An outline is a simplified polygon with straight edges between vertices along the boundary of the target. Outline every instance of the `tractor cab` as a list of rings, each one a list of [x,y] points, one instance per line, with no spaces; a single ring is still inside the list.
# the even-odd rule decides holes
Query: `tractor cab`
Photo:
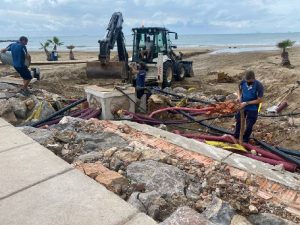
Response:
[[[157,58],[159,53],[169,56],[172,52],[172,48],[176,48],[176,46],[172,46],[172,43],[169,36],[170,33],[175,34],[175,39],[179,38],[178,37],[176,32],[171,32],[165,28],[157,27],[143,27],[139,28],[132,28],[133,34],[133,50],[132,61],[137,62],[143,61],[147,63],[153,63],[153,59]]]

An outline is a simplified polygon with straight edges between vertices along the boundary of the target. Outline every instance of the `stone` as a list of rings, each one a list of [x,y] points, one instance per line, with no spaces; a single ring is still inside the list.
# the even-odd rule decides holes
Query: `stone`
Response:
[[[32,110],[35,106],[35,103],[33,99],[30,98],[24,101],[24,102],[28,110]]]
[[[119,193],[124,189],[129,186],[129,183],[127,179],[118,173],[114,171],[108,169],[101,164],[99,163],[81,163],[83,164],[76,165],[76,168],[80,170],[90,177],[94,179],[98,182],[105,186],[108,190],[113,191],[114,193],[121,194]]]
[[[46,144],[47,141],[53,140],[54,135],[54,131],[49,129],[43,129],[26,126],[23,127],[19,129],[25,134],[32,138],[34,140],[43,145]]]
[[[127,151],[121,150],[116,152],[115,151],[114,157],[116,157],[122,161],[128,164],[138,160],[140,158],[141,154],[142,153]]]
[[[107,157],[112,157],[114,153],[119,149],[115,147],[113,147],[109,149],[104,152],[104,156]]]
[[[247,220],[248,219],[253,225],[297,225],[289,221],[287,221],[275,215],[268,213],[261,213],[259,214],[255,214],[248,216]]]
[[[161,223],[159,224],[162,225],[213,225],[213,223],[212,223],[194,210],[186,206],[178,208],[169,218],[168,218]]]
[[[17,118],[24,119],[26,119],[27,115],[27,108],[25,103],[19,99],[17,98],[10,98],[9,101],[10,105],[11,103],[12,109]]]
[[[14,113],[11,111],[12,112],[7,112],[1,115],[3,116],[0,116],[8,122],[14,125],[14,123],[15,125],[18,121]]]
[[[167,154],[159,150],[155,149],[147,149],[143,151],[142,152],[141,160],[151,160],[160,161],[164,161],[168,156]]]
[[[230,225],[230,223],[233,217],[236,213],[234,209],[228,204],[230,203],[225,202],[220,199],[216,197],[214,197],[211,203],[202,214],[202,215],[213,223],[216,223],[222,225]]]
[[[175,194],[180,196],[184,196],[184,192],[186,180],[188,179],[188,175],[184,172],[173,166],[151,160],[139,162],[134,162],[130,164],[127,168],[127,176],[131,181],[132,183],[141,184],[145,184],[146,191],[151,191],[156,190],[160,194],[170,197]]]
[[[139,199],[139,195],[142,193],[138,192],[135,192],[133,193],[132,193],[127,202],[133,206],[141,212],[142,212],[146,213],[147,211],[147,209]]]
[[[230,225],[252,225],[252,223],[251,223],[244,217],[239,215],[235,215],[232,219]]]
[[[249,205],[249,209],[250,213],[255,214],[259,213],[258,212],[258,211],[257,207],[253,205]]]
[[[0,83],[0,90],[12,90],[17,89],[17,87],[13,85],[6,83]]]
[[[186,191],[186,196],[188,199],[197,200],[199,199],[199,195],[201,191],[202,188],[201,183],[196,183],[192,182],[194,183],[190,183]]]
[[[8,100],[2,99],[0,99],[0,106],[1,104],[0,111],[0,117],[5,114],[7,114],[11,112],[12,112],[12,107]]]
[[[89,152],[91,153],[87,153],[79,156],[76,161],[78,160],[84,163],[88,162],[91,163],[89,162],[94,162],[99,161],[99,158],[100,160],[103,156],[103,153],[101,152]]]
[[[76,138],[75,141],[77,143],[81,142],[85,142],[85,150],[89,152],[95,150],[93,149],[102,150],[107,150],[113,147],[122,148],[123,148],[128,145],[128,142],[123,139],[123,138],[116,134],[108,132],[105,132],[101,133],[92,134],[86,133],[78,133]]]
[[[230,83],[234,82],[234,79],[227,74],[228,73],[222,72],[218,72],[217,77],[217,82],[220,83]]]
[[[55,140],[65,143],[70,143],[74,141],[76,136],[76,133],[73,131],[66,131],[62,132],[56,132],[54,135]]]
[[[50,103],[44,100],[40,103],[42,104],[42,109],[40,114],[40,118],[39,119],[41,120],[46,118],[56,112],[55,110]],[[39,105],[38,105],[35,107],[39,107]]]
[[[175,87],[174,89],[173,87],[173,92],[178,93],[186,94],[187,93],[187,89],[186,89],[182,87]]]

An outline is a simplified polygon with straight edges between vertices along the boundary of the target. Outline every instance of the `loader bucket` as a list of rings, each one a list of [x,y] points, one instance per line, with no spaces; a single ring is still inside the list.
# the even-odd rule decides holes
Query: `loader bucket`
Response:
[[[103,79],[128,79],[127,68],[126,69],[127,66],[125,62],[114,62],[102,63],[99,61],[95,61],[91,62],[87,62],[87,64],[86,73],[88,78]]]

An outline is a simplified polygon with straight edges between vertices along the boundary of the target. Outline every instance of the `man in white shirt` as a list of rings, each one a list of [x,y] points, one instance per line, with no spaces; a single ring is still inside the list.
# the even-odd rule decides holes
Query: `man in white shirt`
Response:
[[[149,59],[151,56],[151,51],[153,46],[153,42],[151,40],[149,36],[146,38],[145,45],[145,49],[141,51],[141,55],[143,60],[146,55],[146,59]]]

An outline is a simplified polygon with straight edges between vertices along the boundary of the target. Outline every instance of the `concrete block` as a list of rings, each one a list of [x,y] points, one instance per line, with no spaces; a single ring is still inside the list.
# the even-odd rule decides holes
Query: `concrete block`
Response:
[[[14,127],[12,126],[3,126],[5,127],[0,127],[0,153],[9,149],[11,149],[15,147],[21,146],[25,144],[32,143],[34,142],[31,138],[25,135],[25,134]]]
[[[157,223],[150,217],[143,213],[140,213],[138,214],[128,222],[123,225],[157,225]]]
[[[287,171],[277,171],[274,166],[243,156],[237,154],[233,154],[223,161],[231,166],[232,166],[248,172],[256,175],[264,177],[272,181],[274,181],[294,189],[296,190],[300,190],[300,177],[299,175],[295,173],[291,173]]]
[[[124,224],[136,215],[138,211],[120,198],[77,170],[73,170],[38,184],[1,201],[0,202],[0,218],[1,224],[18,225],[54,225],[100,225],[109,225]]]
[[[231,154],[231,152],[202,143],[198,141],[178,135],[170,132],[166,131],[150,126],[133,122],[127,121],[123,121],[120,123],[126,124],[134,129],[138,130],[153,136],[155,137],[164,138],[169,142],[176,145],[186,149],[200,154],[208,157],[215,160],[220,161],[221,161],[227,157]]]
[[[42,146],[36,143],[32,143],[12,150],[0,153],[0,198],[2,198],[23,189],[28,187],[34,184],[64,171],[72,169],[71,165],[70,165],[55,155],[50,151]]]
[[[7,126],[11,126],[11,124],[10,124],[4,120],[4,119],[0,117],[0,127]]]
[[[102,108],[101,119],[107,120],[114,119],[112,112],[122,109],[132,112],[135,112],[135,105],[129,98],[119,91],[115,89],[111,88],[104,88],[94,85],[90,86],[86,86],[85,91],[87,95],[87,100],[91,108],[92,107],[100,107]],[[129,87],[123,90],[132,100],[136,102],[135,88],[131,87]]]

